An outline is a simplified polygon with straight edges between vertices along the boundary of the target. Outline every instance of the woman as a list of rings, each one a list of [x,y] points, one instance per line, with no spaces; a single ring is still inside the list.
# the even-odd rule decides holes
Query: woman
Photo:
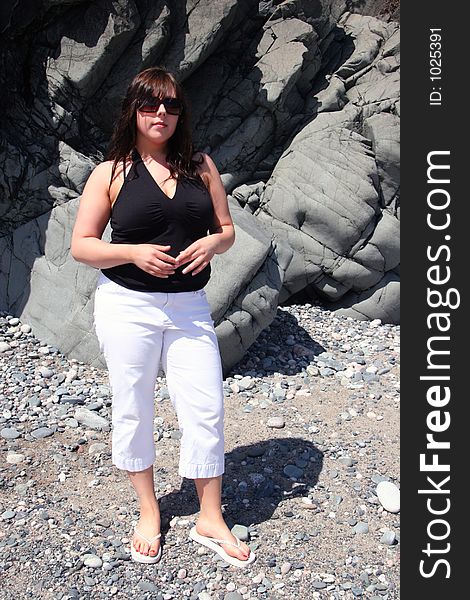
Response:
[[[128,472],[140,502],[140,519],[134,531],[131,550],[134,561],[156,563],[161,557],[159,506],[154,492],[153,465],[155,458],[153,430],[155,384],[161,360],[166,375],[169,393],[182,432],[180,454],[179,475],[194,479],[200,503],[200,515],[189,537],[214,550],[232,564],[243,567],[255,559],[254,553],[231,533],[223,518],[221,507],[221,488],[224,469],[223,378],[218,344],[204,287],[210,277],[210,262],[214,255],[223,253],[233,245],[235,235],[224,187],[214,162],[206,153],[193,154],[187,100],[180,84],[170,72],[156,67],[141,71],[130,84],[114,130],[106,160],[95,167],[84,188],[72,237],[71,252],[74,259],[101,270],[95,294],[94,323],[100,346],[106,360],[112,392],[112,463]],[[112,229],[111,243],[105,242],[100,238],[110,218]]]

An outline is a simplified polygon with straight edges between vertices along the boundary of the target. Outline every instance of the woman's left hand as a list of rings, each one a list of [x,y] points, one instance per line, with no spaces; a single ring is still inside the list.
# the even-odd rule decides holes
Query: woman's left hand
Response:
[[[211,234],[207,236],[199,239],[194,242],[184,250],[180,252],[176,259],[175,267],[178,267],[190,261],[190,264],[183,269],[182,273],[186,274],[192,271],[193,276],[200,272],[207,266],[213,257],[217,246],[217,242]]]

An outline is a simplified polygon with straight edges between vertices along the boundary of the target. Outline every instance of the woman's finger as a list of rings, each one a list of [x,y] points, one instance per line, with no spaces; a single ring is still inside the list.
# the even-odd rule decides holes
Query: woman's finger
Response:
[[[198,265],[192,272],[192,275],[195,275],[201,271],[207,266],[208,262],[209,261],[204,261]]]

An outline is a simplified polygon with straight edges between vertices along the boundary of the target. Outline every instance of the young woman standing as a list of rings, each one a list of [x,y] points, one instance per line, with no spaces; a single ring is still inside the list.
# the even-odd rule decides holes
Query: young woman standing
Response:
[[[71,253],[76,260],[101,270],[95,293],[94,324],[100,346],[106,360],[112,392],[112,463],[127,471],[140,501],[140,516],[132,541],[132,557],[139,562],[153,563],[161,558],[159,505],[154,493],[153,464],[156,456],[153,435],[155,383],[161,361],[166,376],[170,398],[176,411],[181,432],[179,475],[194,479],[200,503],[200,515],[189,537],[212,549],[233,565],[244,566],[255,560],[254,553],[230,531],[223,518],[221,507],[221,488],[224,469],[224,413],[223,378],[218,344],[204,287],[210,279],[210,262],[214,255],[223,253],[233,245],[235,235],[224,187],[214,162],[206,153],[193,154],[187,99],[181,85],[170,72],[153,66],[139,73],[130,84],[115,126],[106,160],[94,169],[84,188],[72,236]],[[100,240],[109,219],[112,227],[111,243]]]

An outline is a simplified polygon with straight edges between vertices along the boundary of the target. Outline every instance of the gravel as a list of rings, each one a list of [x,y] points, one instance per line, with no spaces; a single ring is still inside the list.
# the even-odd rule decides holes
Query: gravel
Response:
[[[400,524],[399,519],[399,326],[339,317],[315,304],[280,306],[275,319],[224,381],[225,400],[226,458],[222,498],[225,521],[258,555],[247,570],[237,569],[187,537],[197,519],[199,505],[193,482],[178,476],[179,428],[164,378],[158,378],[155,393],[156,408],[154,426],[157,459],[154,466],[155,486],[162,517],[162,560],[156,565],[138,565],[130,559],[131,533],[139,517],[137,498],[125,472],[111,465],[111,398],[107,372],[63,356],[56,348],[35,338],[29,325],[10,315],[0,312],[0,567],[3,598],[80,599],[140,599],[241,600],[255,598],[275,600],[297,596],[324,599],[399,599]]]

